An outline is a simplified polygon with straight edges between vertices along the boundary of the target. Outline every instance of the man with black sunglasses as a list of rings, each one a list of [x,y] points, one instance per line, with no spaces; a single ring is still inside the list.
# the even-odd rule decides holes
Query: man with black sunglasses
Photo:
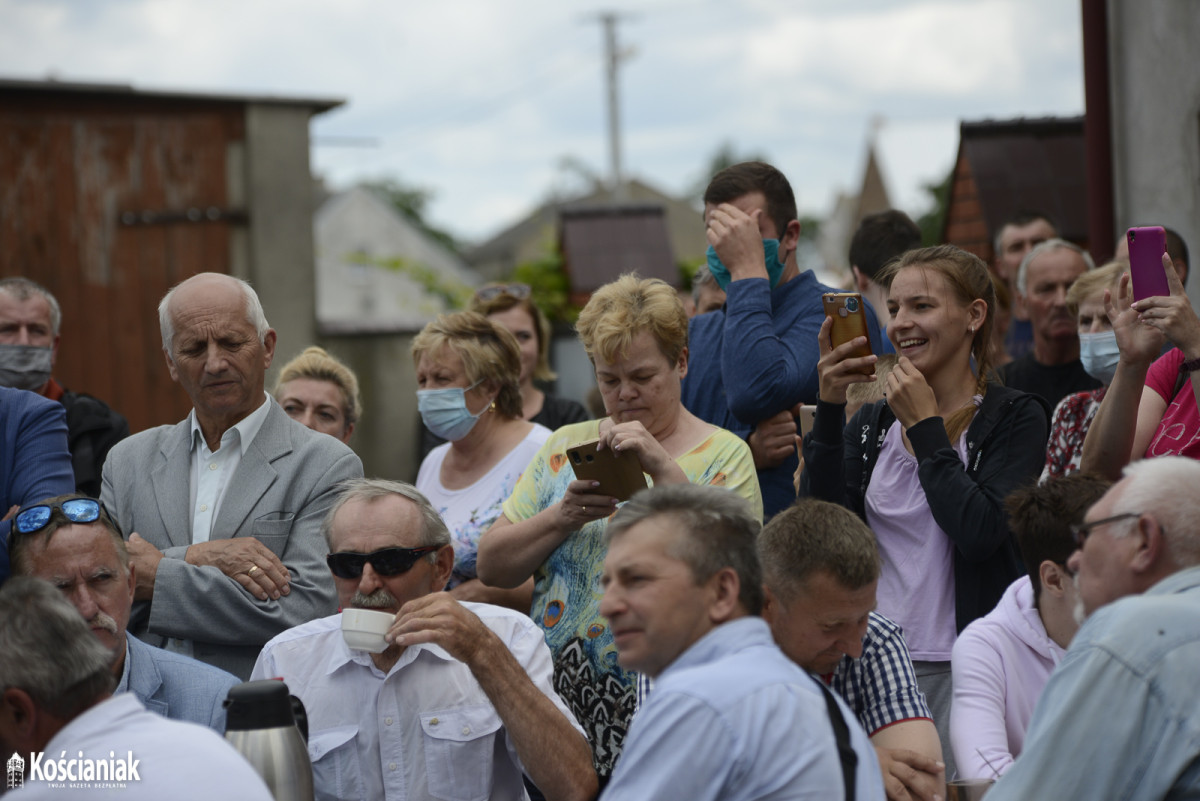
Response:
[[[1196,702],[1197,667],[1200,663],[1200,494],[1200,463],[1187,457],[1145,458],[1124,468],[1124,477],[1087,511],[1082,523],[1074,526],[1077,547],[1066,562],[1078,585],[1080,627],[1036,705],[1021,755],[988,793],[988,801],[1037,798],[1128,799],[1200,798],[1200,706]]]
[[[9,543],[14,575],[38,578],[50,582],[75,606],[99,641],[113,653],[112,671],[117,682],[116,693],[130,692],[150,711],[171,719],[201,724],[223,734],[226,720],[223,704],[229,688],[241,682],[237,677],[203,662],[142,643],[127,632],[136,580],[120,530],[98,501],[75,494],[51,498],[25,507],[12,521]]]
[[[543,635],[528,617],[502,607],[457,601],[443,591],[454,563],[448,529],[429,502],[412,485],[375,479],[349,481],[322,526],[331,553],[327,558],[342,609],[373,609],[395,615],[382,653],[351,649],[343,637],[340,613],[283,632],[266,644],[253,670],[252,679],[281,678],[305,704],[309,728],[308,746],[314,769],[316,798],[426,799],[457,798],[526,799],[522,771],[551,799],[591,799],[598,788],[589,745],[569,711],[553,689],[553,669]]]
[[[131,629],[140,638],[196,658],[246,678],[263,643],[285,629],[333,612],[336,597],[324,564],[319,528],[342,480],[362,476],[361,461],[344,443],[294,422],[264,390],[265,373],[272,361],[276,339],[255,292],[247,283],[227,275],[203,273],[187,279],[166,294],[158,307],[163,350],[171,376],[187,391],[194,408],[185,420],[173,426],[158,426],[125,439],[113,448],[103,468],[102,500],[128,535],[128,548],[138,582]]]

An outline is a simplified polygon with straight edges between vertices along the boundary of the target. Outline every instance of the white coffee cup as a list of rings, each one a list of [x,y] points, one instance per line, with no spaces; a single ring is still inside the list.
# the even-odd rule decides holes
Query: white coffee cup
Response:
[[[349,648],[374,653],[381,653],[389,646],[384,637],[396,617],[389,612],[367,609],[352,608],[343,610],[341,624],[344,639]]]

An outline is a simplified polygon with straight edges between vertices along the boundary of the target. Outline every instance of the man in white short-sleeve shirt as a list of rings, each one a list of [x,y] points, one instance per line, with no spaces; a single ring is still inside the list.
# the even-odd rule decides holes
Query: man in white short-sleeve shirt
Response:
[[[394,615],[385,651],[374,653],[349,648],[341,632],[341,613],[292,628],[268,642],[254,667],[252,679],[281,678],[306,706],[317,799],[352,798],[391,799],[488,798],[498,801],[526,799],[522,771],[551,799],[591,799],[598,788],[588,743],[552,686],[552,665],[543,634],[526,615],[488,604],[459,603],[442,591],[454,564],[449,532],[431,505],[414,487],[398,482],[364,479],[348,482],[322,527],[331,551],[328,561],[342,609],[377,609]]]

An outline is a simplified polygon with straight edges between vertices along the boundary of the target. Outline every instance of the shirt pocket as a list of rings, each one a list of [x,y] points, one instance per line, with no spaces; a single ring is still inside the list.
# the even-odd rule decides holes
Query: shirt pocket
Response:
[[[254,519],[251,529],[251,536],[257,539],[277,556],[282,559],[295,518],[294,513],[282,512],[276,512]]]
[[[492,788],[495,735],[502,723],[494,708],[488,704],[431,711],[421,715],[421,723],[424,734],[428,790],[431,795],[445,801],[483,801],[490,796]]]
[[[315,801],[340,801],[344,799],[362,799],[363,793],[357,745],[358,727],[353,725],[333,728],[310,734],[308,750],[313,769],[314,779]]]

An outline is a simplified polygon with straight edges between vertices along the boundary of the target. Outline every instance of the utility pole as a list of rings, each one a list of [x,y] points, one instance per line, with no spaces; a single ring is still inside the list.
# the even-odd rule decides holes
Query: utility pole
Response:
[[[605,65],[609,135],[611,191],[614,202],[622,202],[627,199],[626,186],[622,175],[620,137],[618,71],[621,61],[632,54],[631,50],[622,50],[618,48],[616,28],[619,16],[614,12],[601,12],[598,17],[604,28],[605,52]]]

